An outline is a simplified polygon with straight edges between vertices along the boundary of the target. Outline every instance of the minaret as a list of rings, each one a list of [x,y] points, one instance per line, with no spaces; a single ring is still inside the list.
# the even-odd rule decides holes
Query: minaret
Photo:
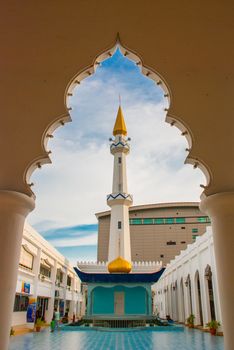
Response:
[[[114,158],[113,180],[112,193],[107,196],[107,203],[111,208],[110,232],[109,237],[108,261],[109,263],[108,268],[109,272],[122,272],[126,273],[131,271],[131,248],[130,241],[129,218],[129,207],[132,203],[132,196],[128,194],[127,185],[126,162],[126,155],[129,153],[130,149],[128,142],[130,139],[126,139],[127,131],[121,107],[120,105],[118,111],[113,131],[113,134],[115,138],[110,145],[110,151]]]

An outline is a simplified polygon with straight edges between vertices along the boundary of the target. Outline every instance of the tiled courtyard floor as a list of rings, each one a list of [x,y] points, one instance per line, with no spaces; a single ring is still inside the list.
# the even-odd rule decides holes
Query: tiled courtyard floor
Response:
[[[224,350],[223,340],[223,337],[216,337],[198,330],[193,330],[181,327],[161,327],[156,330],[118,331],[98,331],[91,329],[78,330],[73,328],[72,330],[61,330],[51,334],[48,329],[38,333],[30,333],[25,335],[12,337],[10,343],[9,350]]]

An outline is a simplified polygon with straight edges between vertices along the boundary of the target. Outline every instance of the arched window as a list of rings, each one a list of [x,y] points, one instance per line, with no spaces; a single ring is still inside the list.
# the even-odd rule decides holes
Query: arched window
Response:
[[[21,251],[19,265],[24,268],[31,269],[29,270],[33,270],[33,265],[34,257],[32,253],[31,254],[23,244],[21,247]]]

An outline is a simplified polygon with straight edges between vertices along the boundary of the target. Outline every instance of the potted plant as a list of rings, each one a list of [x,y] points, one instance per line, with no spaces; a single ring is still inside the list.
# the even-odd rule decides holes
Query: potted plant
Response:
[[[41,317],[37,318],[35,325],[36,331],[36,332],[40,332],[41,328],[44,324],[44,322]]]
[[[207,325],[205,326],[209,328],[210,334],[215,335],[216,335],[217,329],[221,326],[220,322],[215,320],[212,320],[206,324]]]
[[[187,320],[187,324],[189,328],[194,328],[194,322],[195,316],[193,314],[189,314],[191,315],[187,318],[186,322]]]

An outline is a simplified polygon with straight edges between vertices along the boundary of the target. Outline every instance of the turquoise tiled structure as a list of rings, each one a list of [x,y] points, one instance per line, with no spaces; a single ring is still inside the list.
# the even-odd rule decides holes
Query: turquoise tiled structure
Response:
[[[115,292],[122,292],[124,299],[123,303],[124,309],[123,316],[132,315],[150,315],[152,311],[151,308],[152,303],[151,298],[151,288],[147,284],[143,285],[105,285],[93,284],[88,286],[88,303],[87,316],[102,315],[115,316]]]
[[[151,285],[157,281],[164,271],[164,268],[154,273],[128,273],[130,274],[122,273],[117,274],[105,273],[86,273],[75,267],[75,270],[81,281],[86,283],[88,288],[87,299],[87,305],[86,316],[92,318],[114,318],[118,319],[147,318],[152,315],[152,298]]]

